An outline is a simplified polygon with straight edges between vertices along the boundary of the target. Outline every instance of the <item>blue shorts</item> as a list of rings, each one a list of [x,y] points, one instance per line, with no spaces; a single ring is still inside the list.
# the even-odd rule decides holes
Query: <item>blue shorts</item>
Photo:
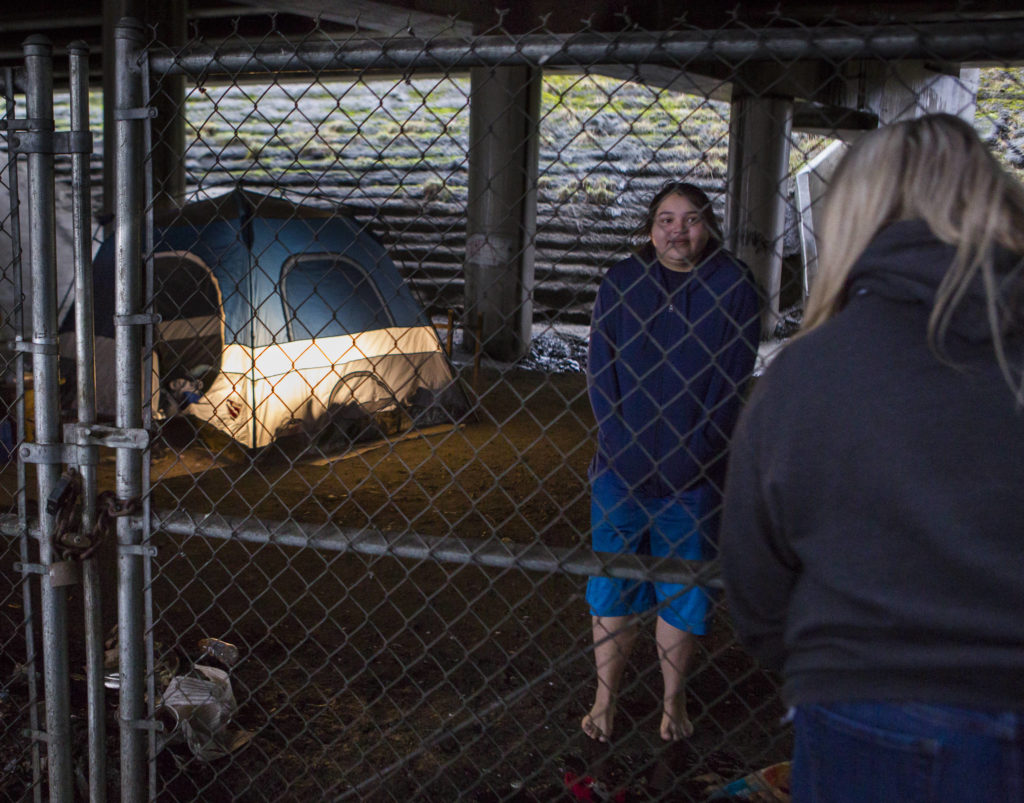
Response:
[[[636,497],[620,480],[609,472],[604,472],[593,481],[591,507],[592,541],[594,551],[639,554],[697,560],[705,558],[704,544],[712,512],[712,490],[705,485],[670,497]],[[586,598],[592,615],[606,617],[640,614],[660,604],[659,617],[678,629],[703,636],[710,605],[709,595],[704,588],[677,584],[606,577],[591,577],[587,583]]]

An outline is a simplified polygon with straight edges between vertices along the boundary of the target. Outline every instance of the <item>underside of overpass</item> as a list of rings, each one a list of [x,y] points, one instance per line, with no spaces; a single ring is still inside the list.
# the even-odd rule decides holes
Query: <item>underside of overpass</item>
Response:
[[[854,25],[879,27],[941,25],[948,22],[1009,23],[1024,17],[1024,10],[1008,9],[1006,3],[912,2],[879,5],[861,2],[840,2],[829,5],[757,0],[736,5],[702,4],[681,11],[679,3],[567,2],[532,0],[490,6],[473,0],[403,0],[385,3],[372,0],[194,0],[190,2],[123,0],[58,0],[41,9],[28,6],[6,13],[0,25],[0,67],[21,64],[25,37],[44,32],[59,54],[70,42],[84,42],[89,51],[90,71],[103,77],[104,98],[113,98],[112,41],[121,18],[141,19],[160,46],[174,48],[256,46],[282,38],[336,44],[368,39],[467,42],[473,39],[701,31],[743,36],[753,31],[782,32]],[[731,102],[726,214],[727,244],[752,267],[770,298],[764,329],[771,329],[778,313],[784,209],[780,186],[790,171],[789,141],[792,131],[820,131],[841,139],[909,115],[942,109],[962,113],[973,108],[971,71],[956,62],[914,58],[893,65],[809,60],[798,65],[751,61],[739,64],[708,58],[685,70],[658,63],[597,64],[590,71]],[[484,352],[497,359],[517,359],[529,348],[532,307],[539,76],[546,68],[487,66],[472,68],[470,175],[463,326],[467,343],[479,340]],[[184,126],[178,115],[184,90],[183,80],[176,98],[173,91],[155,104],[162,119],[162,141],[154,144],[153,169],[165,203],[178,204],[184,196]],[[104,166],[104,209],[112,210],[113,166]],[[929,106],[904,101],[926,91],[934,98]],[[104,129],[113,129],[113,108],[104,106]],[[67,82],[57,61],[56,85]]]

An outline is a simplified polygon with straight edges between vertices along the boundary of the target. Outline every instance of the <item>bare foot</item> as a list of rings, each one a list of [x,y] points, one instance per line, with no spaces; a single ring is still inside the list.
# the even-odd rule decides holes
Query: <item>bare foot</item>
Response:
[[[607,706],[599,710],[596,706],[582,718],[581,725],[583,732],[590,738],[603,743],[607,743],[611,734],[614,711]]]
[[[665,702],[660,728],[660,734],[663,741],[673,742],[688,738],[694,733],[694,727],[687,713],[684,700],[674,703]]]

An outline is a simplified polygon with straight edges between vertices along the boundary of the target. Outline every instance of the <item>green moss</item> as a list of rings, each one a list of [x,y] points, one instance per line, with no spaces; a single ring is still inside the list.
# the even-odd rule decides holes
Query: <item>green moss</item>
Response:
[[[979,121],[990,120],[995,124],[994,134],[998,140],[994,145],[994,151],[997,157],[1006,168],[1020,179],[1024,180],[1024,167],[1015,167],[1010,161],[1009,143],[1024,133],[1024,68],[992,68],[981,70],[978,94],[978,109],[976,117]]]
[[[614,203],[620,192],[620,187],[616,182],[606,177],[600,176],[595,177],[587,176],[580,179],[564,181],[560,181],[552,179],[538,181],[538,190],[546,190],[561,202],[589,203],[604,206]]]

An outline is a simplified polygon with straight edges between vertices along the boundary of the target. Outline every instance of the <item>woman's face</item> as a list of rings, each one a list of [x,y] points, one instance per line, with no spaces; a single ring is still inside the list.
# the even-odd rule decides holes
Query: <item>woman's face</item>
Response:
[[[678,271],[688,271],[693,269],[707,245],[710,236],[700,210],[687,197],[676,194],[670,194],[661,201],[656,210],[650,237],[658,259],[667,268]]]

